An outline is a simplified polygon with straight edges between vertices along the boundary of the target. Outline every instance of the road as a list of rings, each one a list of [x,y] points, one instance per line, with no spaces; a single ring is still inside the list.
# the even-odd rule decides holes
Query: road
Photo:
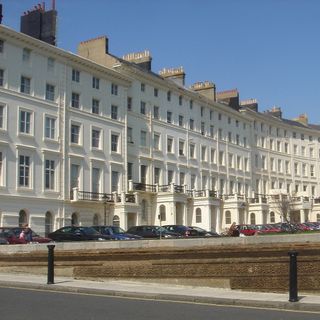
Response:
[[[0,315],[1,319],[19,320],[24,319],[29,320],[33,319],[46,320],[130,320],[194,320],[210,319],[229,320],[246,320],[250,319],[269,320],[313,320],[320,317],[319,313],[311,313],[261,309],[251,308],[244,308],[225,306],[216,306],[200,304],[134,299],[109,297],[105,296],[70,293],[66,293],[28,289],[0,288]]]

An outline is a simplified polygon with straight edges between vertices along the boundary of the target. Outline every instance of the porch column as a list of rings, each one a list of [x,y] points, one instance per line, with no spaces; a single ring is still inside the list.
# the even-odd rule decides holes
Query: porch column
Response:
[[[215,206],[214,209],[215,207],[215,212],[216,218],[215,216],[216,222],[216,230],[212,230],[217,232],[220,233],[221,231],[222,226],[221,223],[222,219],[221,215],[221,211],[219,206]]]

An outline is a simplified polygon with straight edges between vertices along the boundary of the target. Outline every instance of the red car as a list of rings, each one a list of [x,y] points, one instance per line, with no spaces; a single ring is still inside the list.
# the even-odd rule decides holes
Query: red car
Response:
[[[246,236],[251,236],[255,235],[259,233],[259,231],[256,227],[255,225],[237,225],[237,229],[239,230],[240,234],[242,234]]]
[[[257,231],[260,233],[274,233],[281,232],[281,230],[280,229],[273,226],[269,224],[265,224],[261,225],[256,225]]]
[[[0,227],[0,237],[5,239],[7,240],[9,244],[24,244],[29,243],[25,240],[19,238],[21,231],[25,228],[21,227]],[[32,235],[32,243],[45,243],[52,242],[52,240],[48,238],[40,236],[33,231],[31,229]]]

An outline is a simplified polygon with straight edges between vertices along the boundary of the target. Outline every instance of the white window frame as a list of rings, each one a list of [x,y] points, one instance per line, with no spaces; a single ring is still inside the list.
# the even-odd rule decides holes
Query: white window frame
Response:
[[[145,130],[141,130],[140,133],[140,146],[145,147],[147,146],[147,132]]]
[[[185,141],[181,139],[179,139],[179,156],[185,156]]]
[[[22,61],[26,62],[30,62],[31,54],[31,50],[27,48],[23,48],[22,57]]]
[[[20,92],[26,94],[30,95],[31,93],[31,78],[23,75],[21,75],[20,82]]]
[[[117,105],[111,105],[111,119],[116,120],[120,119],[119,118],[119,109]]]
[[[56,189],[56,160],[44,158],[44,189],[47,191],[55,191]],[[47,187],[47,182],[49,183],[49,187]],[[47,164],[49,163],[49,165],[47,168]],[[47,181],[47,177],[49,178]],[[52,166],[53,163],[53,168]],[[48,176],[47,174],[48,172]]]
[[[92,102],[91,111],[93,114],[100,114],[100,100],[95,98],[92,98]]]
[[[156,132],[155,132],[153,136],[153,146],[154,150],[160,151],[161,149],[161,134]]]
[[[76,69],[73,68],[72,71],[72,81],[75,82],[80,83],[80,71]]]
[[[120,134],[115,132],[112,132],[110,136],[110,144],[111,152],[114,153],[119,153],[120,147],[119,145],[120,141]],[[117,137],[116,142],[115,144],[114,137]],[[113,147],[116,146],[116,148]]]
[[[71,161],[70,164],[70,187],[71,191],[74,187],[80,188],[79,189],[81,188],[82,176],[82,168],[81,164],[76,161]],[[73,167],[78,169],[77,173],[78,173],[76,184],[76,185],[73,184],[73,180],[72,174],[73,170],[72,169]]]
[[[0,109],[2,110],[2,114],[0,114],[0,130],[6,131],[7,129],[7,105],[5,104],[0,103]]]
[[[169,153],[173,153],[173,145],[174,141],[173,137],[167,137],[167,152]]]
[[[18,108],[18,113],[19,111],[18,118],[18,135],[22,135],[33,136],[34,132],[34,113],[32,110],[23,108]],[[30,115],[29,124],[28,124],[27,120],[24,120],[25,123],[23,127],[23,131],[21,131],[22,119],[22,112]]]
[[[4,87],[4,82],[5,70],[1,68],[0,71],[0,87]]]
[[[102,137],[103,139],[102,129],[95,127],[91,127],[91,148],[93,149],[97,149],[101,150],[102,148]],[[94,138],[96,142],[96,137],[95,139],[93,135],[95,131],[96,132],[100,133],[99,134],[98,141],[98,146],[95,146],[93,142],[94,142]]]
[[[57,118],[54,116],[50,116],[52,115],[45,114],[44,117],[44,139],[55,140],[56,142],[58,134],[57,133]],[[49,126],[47,126],[47,119],[50,121]],[[54,126],[52,128],[52,124],[53,122]],[[49,135],[47,135],[47,132],[49,132]]]
[[[5,161],[6,159],[4,150],[0,149],[0,186],[4,186],[5,182],[5,173],[6,161]]]
[[[72,92],[71,95],[71,107],[75,109],[80,109],[80,94],[76,92]],[[78,99],[73,99],[77,96]]]
[[[83,139],[82,138],[82,124],[74,121],[71,121],[70,128],[70,144],[72,145],[76,145],[74,146],[78,145],[81,146],[82,144]],[[73,142],[72,139],[73,134],[72,132],[72,128],[73,126],[77,126],[79,128],[78,135],[78,142]]]
[[[111,85],[111,93],[112,95],[116,95],[117,97],[118,93],[118,85],[113,83]]]
[[[46,82],[46,87],[45,98],[47,101],[51,101],[54,102],[55,100],[55,86],[53,84],[47,83]],[[54,90],[49,90],[52,89]]]
[[[92,79],[92,88],[93,88],[97,90],[101,89],[100,88],[100,78],[93,76]]]
[[[32,189],[33,187],[33,158],[29,151],[19,151],[18,153],[17,166],[17,187],[23,189]],[[20,177],[21,170],[21,166],[20,161],[21,157],[28,157],[29,161],[28,165],[24,163],[22,165],[24,172],[23,177],[24,181],[27,177],[28,179],[28,183],[26,184],[27,183],[20,184],[20,180],[21,176]],[[26,172],[25,172],[28,167],[28,173],[26,176]]]

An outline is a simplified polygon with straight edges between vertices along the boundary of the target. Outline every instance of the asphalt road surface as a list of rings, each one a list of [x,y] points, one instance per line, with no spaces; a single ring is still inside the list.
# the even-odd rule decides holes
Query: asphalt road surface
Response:
[[[200,304],[147,300],[109,297],[100,295],[92,295],[34,290],[7,288],[0,288],[0,319],[7,320],[107,320],[165,320],[198,320],[207,319],[212,320],[216,319],[223,320],[253,320],[257,319],[262,320],[314,320],[320,318],[320,313],[312,313],[250,308],[241,308],[226,306],[216,306]]]

